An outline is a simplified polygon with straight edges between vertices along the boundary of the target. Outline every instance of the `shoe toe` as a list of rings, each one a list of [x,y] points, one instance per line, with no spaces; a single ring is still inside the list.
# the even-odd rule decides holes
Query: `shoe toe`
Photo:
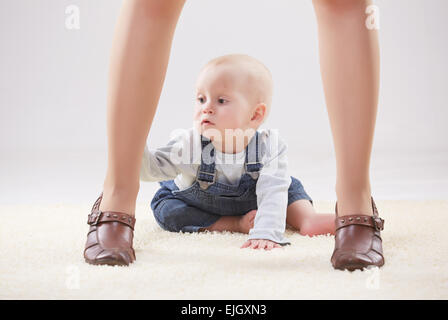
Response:
[[[362,269],[367,267],[373,264],[370,258],[366,255],[355,252],[342,252],[337,255],[332,261],[334,268],[342,270],[346,270],[353,271],[357,269]]]
[[[109,250],[105,250],[98,255],[95,259],[95,264],[117,265],[121,265],[128,266],[132,261],[132,260],[129,254],[125,251],[120,250],[108,249]]]

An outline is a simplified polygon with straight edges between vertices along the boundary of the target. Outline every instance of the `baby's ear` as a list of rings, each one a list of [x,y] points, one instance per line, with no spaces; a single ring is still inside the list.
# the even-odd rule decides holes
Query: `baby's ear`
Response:
[[[253,121],[262,122],[265,116],[267,107],[266,107],[265,103],[259,103],[256,107],[253,113],[251,120]]]

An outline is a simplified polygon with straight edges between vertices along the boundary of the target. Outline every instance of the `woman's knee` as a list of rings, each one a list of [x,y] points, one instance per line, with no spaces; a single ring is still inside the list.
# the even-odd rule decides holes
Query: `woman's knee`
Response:
[[[354,10],[359,11],[359,9],[365,10],[368,5],[372,4],[372,0],[312,0],[313,5],[316,11],[325,11],[326,13],[330,13],[341,14],[353,11]]]
[[[170,20],[177,19],[182,8],[186,0],[169,0],[171,1],[163,0],[133,0],[134,8],[144,14],[147,19],[156,20]]]

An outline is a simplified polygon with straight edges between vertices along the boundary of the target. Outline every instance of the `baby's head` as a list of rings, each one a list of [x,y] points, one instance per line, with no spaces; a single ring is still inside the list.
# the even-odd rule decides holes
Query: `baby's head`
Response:
[[[213,140],[224,139],[226,132],[232,132],[228,129],[238,129],[245,131],[249,129],[257,130],[267,117],[271,106],[273,85],[270,71],[259,61],[249,56],[240,54],[232,54],[215,58],[207,63],[201,70],[196,82],[196,99],[194,115],[195,126],[201,134]]]

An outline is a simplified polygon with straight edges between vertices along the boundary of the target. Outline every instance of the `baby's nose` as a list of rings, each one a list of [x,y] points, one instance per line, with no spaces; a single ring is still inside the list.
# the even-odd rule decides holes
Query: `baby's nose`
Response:
[[[209,105],[208,105],[204,107],[202,111],[204,113],[211,113],[209,114],[213,113],[213,108]]]

